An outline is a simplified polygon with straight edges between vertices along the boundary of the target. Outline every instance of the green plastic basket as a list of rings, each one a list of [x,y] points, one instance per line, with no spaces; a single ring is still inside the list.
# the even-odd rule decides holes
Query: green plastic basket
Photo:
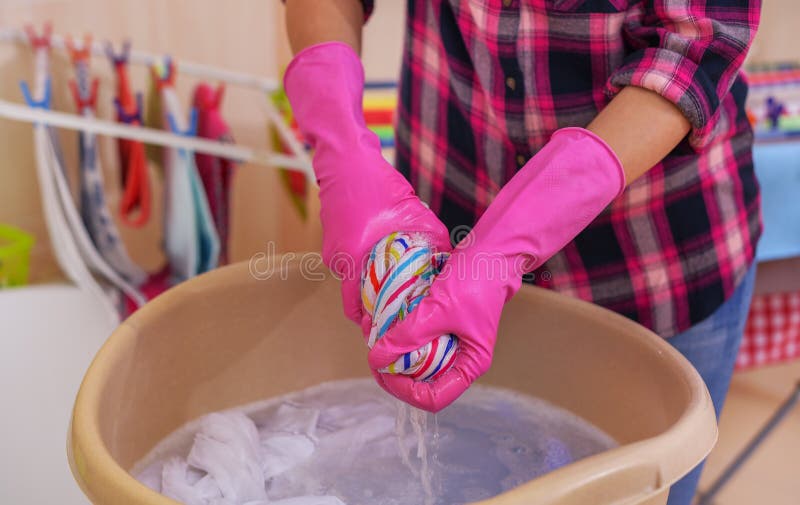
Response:
[[[6,225],[0,224],[0,289],[9,287],[27,285],[30,259],[30,252],[34,242],[34,238],[30,235],[16,228]]]

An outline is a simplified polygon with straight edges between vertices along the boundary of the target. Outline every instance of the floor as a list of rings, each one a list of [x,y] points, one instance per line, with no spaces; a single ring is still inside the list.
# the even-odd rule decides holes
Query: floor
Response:
[[[775,366],[734,374],[731,389],[720,419],[720,440],[709,458],[700,486],[701,491],[707,487],[729,462],[747,443],[786,398],[800,379],[800,361],[788,364]],[[800,404],[792,411],[717,496],[714,505],[796,505],[800,503]]]

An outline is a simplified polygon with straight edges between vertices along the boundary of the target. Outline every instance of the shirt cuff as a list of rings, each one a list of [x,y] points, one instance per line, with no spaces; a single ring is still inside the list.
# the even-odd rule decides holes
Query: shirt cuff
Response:
[[[705,72],[695,62],[676,52],[661,48],[646,48],[629,55],[624,62],[609,78],[606,85],[606,93],[612,98],[626,86],[631,85],[654,91],[677,106],[689,121],[692,127],[689,137],[689,143],[696,150],[701,150],[711,143],[716,133],[716,129],[719,124],[719,99],[716,88]]]

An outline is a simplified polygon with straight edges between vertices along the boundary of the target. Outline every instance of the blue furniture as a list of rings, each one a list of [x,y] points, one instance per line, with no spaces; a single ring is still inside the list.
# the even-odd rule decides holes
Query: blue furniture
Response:
[[[754,148],[754,160],[756,175],[761,186],[764,232],[757,249],[757,258],[758,262],[790,258],[800,255],[800,141],[785,141],[781,142],[757,142]]]

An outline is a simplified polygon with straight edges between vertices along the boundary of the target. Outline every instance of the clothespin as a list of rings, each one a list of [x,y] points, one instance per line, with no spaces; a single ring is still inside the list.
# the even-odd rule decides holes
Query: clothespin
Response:
[[[32,25],[26,25],[24,29],[31,45],[34,49],[44,48],[49,49],[51,46],[52,26],[51,22],[46,22],[43,26],[42,35],[37,35]]]
[[[193,107],[190,112],[189,122],[189,126],[187,130],[181,131],[178,127],[172,114],[168,114],[167,118],[169,123],[170,129],[173,133],[180,135],[189,137],[196,136],[197,129],[198,123],[198,113],[197,109]]]
[[[170,84],[174,84],[175,78],[175,66],[174,61],[171,56],[167,55],[165,58],[165,63],[166,63],[165,67],[166,73],[165,78]]]
[[[79,112],[84,110],[85,108],[94,109],[96,104],[97,94],[99,83],[99,78],[94,78],[91,84],[91,88],[87,97],[82,96],[82,95],[75,80],[69,80],[69,86],[76,104],[76,106]]]
[[[85,34],[82,47],[78,48],[75,43],[72,37],[68,36],[65,41],[66,46],[72,62],[73,64],[82,63],[88,63],[91,56],[92,40],[92,36],[89,34]]]
[[[105,52],[111,63],[115,68],[123,65],[127,65],[130,56],[131,44],[130,40],[125,39],[122,44],[121,52],[115,53],[112,43],[108,41],[105,44]]]
[[[214,105],[213,103],[214,108],[220,108],[223,99],[225,94],[226,87],[224,83],[220,82],[217,87],[215,94],[214,101]]]
[[[136,108],[134,112],[130,113],[125,110],[118,98],[114,98],[114,104],[120,121],[127,124],[137,124],[141,125],[144,124],[142,115],[143,105],[143,94],[139,91],[136,95]]]
[[[51,82],[49,76],[45,82],[45,94],[42,100],[38,101],[33,99],[30,89],[26,81],[20,81],[20,87],[27,105],[33,108],[39,108],[49,110],[51,105]]]
[[[152,75],[155,83],[156,83],[159,90],[166,86],[166,87],[170,87],[174,86],[175,76],[176,74],[174,62],[171,57],[167,56],[165,60],[165,65],[153,65],[151,68]]]
[[[195,106],[204,111],[209,110],[217,109],[220,107],[225,91],[225,83],[220,83],[214,91],[211,91],[209,86],[205,84],[199,85],[195,95],[196,97]]]

